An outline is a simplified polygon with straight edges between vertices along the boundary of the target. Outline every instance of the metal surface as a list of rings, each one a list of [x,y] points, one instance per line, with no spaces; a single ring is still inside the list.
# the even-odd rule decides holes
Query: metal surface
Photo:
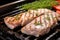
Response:
[[[33,0],[22,0],[24,1],[19,0],[11,3],[10,3],[0,6],[0,16],[12,11],[15,10],[15,7],[20,6],[27,3],[35,1]]]
[[[58,25],[54,26],[54,28],[51,29],[50,32],[42,36],[36,37],[30,35],[26,35],[26,34],[21,33],[21,31],[19,31],[21,29],[21,26],[19,26],[19,27],[13,30],[10,29],[5,24],[3,18],[7,16],[13,16],[16,15],[22,12],[25,12],[25,10],[22,10],[19,8],[19,6],[16,7],[14,4],[19,3],[20,1],[13,2],[5,5],[6,5],[0,6],[1,9],[0,9],[0,40],[60,40],[60,22],[58,22]],[[14,9],[11,12],[10,9]],[[13,5],[11,6],[11,5]],[[6,13],[6,12],[8,12]],[[7,5],[7,6],[6,5]],[[14,6],[14,7],[13,7]],[[8,11],[9,11],[9,12]],[[19,32],[18,31],[19,31]]]
[[[1,39],[12,40],[55,40],[60,38],[60,34],[59,36],[60,32],[60,31],[56,29],[60,28],[59,26],[60,26],[60,21],[58,24],[58,25],[56,25],[52,30],[51,28],[50,32],[44,35],[39,37],[35,37],[30,35],[27,35],[20,32],[22,31],[18,32],[20,29],[21,28],[17,28],[13,30],[10,30],[5,24],[3,18],[7,16],[13,16],[19,14],[20,12],[24,12],[24,10],[20,10],[19,7],[20,6],[16,7],[16,9],[10,12],[5,14],[5,15],[0,16],[0,20],[1,18],[0,23],[0,37]],[[55,36],[56,35],[58,36]]]
[[[0,9],[4,7],[5,7],[15,4],[26,0],[19,0],[14,2],[13,2],[0,6]]]

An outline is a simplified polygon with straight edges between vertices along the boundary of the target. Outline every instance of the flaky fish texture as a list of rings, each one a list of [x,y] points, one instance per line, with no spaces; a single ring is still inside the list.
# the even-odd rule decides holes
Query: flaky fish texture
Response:
[[[60,16],[60,14],[56,13],[52,11],[53,12],[47,12],[45,13],[44,11],[44,15],[42,15],[38,17],[33,20],[28,24],[21,29],[21,32],[28,35],[32,35],[38,37],[40,36],[38,35],[43,35],[49,32],[53,25],[56,25],[58,20],[59,20]]]
[[[47,9],[38,9],[36,10],[29,10],[26,12],[18,14],[12,17],[8,16],[4,18],[4,21],[8,28],[13,29],[19,26],[19,25],[23,26],[27,24],[37,17],[42,15],[43,14],[47,12],[53,12],[51,10]]]

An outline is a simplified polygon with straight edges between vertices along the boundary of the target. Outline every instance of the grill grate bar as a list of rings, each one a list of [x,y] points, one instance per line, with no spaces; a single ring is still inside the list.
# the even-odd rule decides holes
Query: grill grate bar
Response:
[[[15,10],[9,13],[5,14],[1,16],[0,17],[4,17],[12,14],[12,13],[16,14],[15,13],[20,11],[20,9],[16,10]]]
[[[55,31],[55,32],[45,39],[46,40],[48,40],[56,34],[59,32],[57,31]]]
[[[20,7],[18,6],[16,7],[15,7],[13,11],[10,12],[0,16],[0,18],[3,18],[7,16],[13,16],[19,13],[27,11],[25,10],[20,9]]]
[[[29,36],[25,38],[25,40],[29,40],[30,36]]]
[[[58,27],[60,25],[60,23],[58,23],[56,28],[52,28],[51,32],[49,32],[48,34],[44,35],[42,37],[41,36],[37,38],[38,37],[30,36],[30,35],[26,35],[26,34],[21,33],[21,31],[18,30],[18,31],[13,31],[13,30],[7,30],[7,31],[9,34],[6,33],[6,35],[5,35],[5,32],[1,33],[2,31],[0,32],[0,35],[3,35],[4,36],[5,35],[7,40],[12,40],[12,39],[18,40],[19,39],[19,40],[49,40],[52,37],[57,34],[59,31],[56,31],[56,29],[58,29]],[[22,12],[25,12],[25,10],[21,10],[21,9],[19,9],[19,7],[16,7],[16,9],[11,12],[8,13],[6,14],[1,16],[0,17],[3,17],[3,18],[7,16],[13,16]],[[15,36],[15,37],[12,38],[11,34],[12,35]],[[7,29],[5,28],[4,32]],[[2,27],[3,30],[3,27],[6,27],[4,26]],[[18,39],[15,39],[15,38],[18,38]],[[8,35],[7,37],[6,35]],[[5,24],[2,24],[5,25]],[[20,31],[18,32],[18,31]],[[4,22],[3,22],[4,23]],[[55,26],[54,26],[55,27]],[[10,36],[9,36],[10,35]]]
[[[0,40],[6,40],[4,37],[0,36]]]

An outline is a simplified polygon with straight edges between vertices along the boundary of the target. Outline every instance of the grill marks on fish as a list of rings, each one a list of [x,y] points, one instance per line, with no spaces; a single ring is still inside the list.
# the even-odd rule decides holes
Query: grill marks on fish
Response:
[[[21,13],[14,16],[13,17],[6,17],[4,18],[5,23],[8,23],[10,25],[14,26],[17,25],[16,27],[18,26],[21,25],[21,26],[24,26],[29,23],[34,19],[42,15],[46,15],[47,16],[47,14],[50,15],[49,13],[52,13],[53,17],[55,16],[52,11],[48,9],[37,9],[37,10],[28,10],[27,12]],[[48,21],[48,20],[52,20],[51,16],[50,18],[48,18],[49,16],[47,17],[47,19],[44,19],[44,18],[46,18],[46,17],[43,16],[44,17],[43,20],[42,20],[42,16],[40,20],[40,22],[36,22],[36,24],[41,25],[41,26],[44,25],[42,24],[42,21],[44,21],[45,24],[47,24],[49,22],[50,23],[50,21]],[[45,20],[47,20],[47,21],[45,22]],[[55,19],[53,19],[54,21]],[[58,16],[57,17],[58,18]],[[47,19],[49,19],[47,20]],[[36,20],[37,21],[37,20]],[[7,24],[6,24],[7,25]],[[9,26],[10,27],[10,26]]]
[[[52,25],[52,21],[53,22],[51,17],[50,12],[48,15],[49,25]]]
[[[55,22],[56,25],[58,18],[58,14],[48,9],[39,9],[37,10],[29,10],[26,12],[16,15],[12,17],[8,17],[4,18],[4,20],[8,27],[11,29],[13,29],[17,26],[19,25],[24,26],[24,27],[20,29],[22,33],[24,33],[28,35],[32,35],[38,37],[40,36],[38,35],[43,35],[49,32],[51,27]],[[7,24],[7,23],[8,23],[9,24]],[[9,25],[10,26],[8,26],[8,25]],[[13,28],[11,28],[11,27],[12,27]]]
[[[56,14],[58,13],[53,12],[53,14],[51,14],[51,15],[53,22],[52,21],[53,24],[51,25],[56,24],[57,24],[58,18],[57,20],[57,15]]]
[[[21,30],[21,32],[27,34],[27,35],[32,35],[38,37],[39,35],[44,35],[45,33],[48,33],[50,30],[51,27],[54,24],[55,25],[57,22],[58,19],[57,18],[58,18],[58,15],[56,15],[56,13],[52,11],[49,12],[44,12],[44,15],[42,15],[38,17],[33,20],[31,22],[25,26]],[[25,28],[25,30],[23,30]],[[29,29],[28,31],[27,29]],[[45,11],[45,10],[44,10]],[[42,13],[43,13],[43,12]],[[54,23],[55,23],[55,24]],[[23,32],[22,31],[23,31]]]
[[[11,20],[11,17],[10,17],[6,18],[8,19],[8,23],[12,25],[16,23],[17,22],[18,23],[22,25],[22,27],[25,23],[27,24],[28,23],[29,23],[28,21],[27,23],[25,22],[29,20],[30,20],[30,21],[34,19],[36,17],[37,17],[36,12],[38,11],[34,10],[29,10],[28,12],[17,14],[19,15],[16,15],[13,17],[12,18],[14,18],[14,23],[13,20]],[[37,14],[40,15],[38,12]],[[26,15],[27,14],[29,15]],[[5,19],[5,18],[4,17],[4,19]],[[15,21],[16,21],[16,22],[15,22]]]

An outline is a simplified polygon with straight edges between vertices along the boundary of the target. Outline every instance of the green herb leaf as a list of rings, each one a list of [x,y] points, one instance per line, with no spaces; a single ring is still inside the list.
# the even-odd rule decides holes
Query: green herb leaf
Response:
[[[42,27],[42,23],[40,22],[36,22],[33,24],[37,25],[41,25]]]
[[[51,9],[53,5],[57,5],[57,4],[56,0],[37,0],[31,3],[25,4],[21,6],[20,5],[21,9],[29,10],[27,9],[34,9],[43,8],[47,8]]]

